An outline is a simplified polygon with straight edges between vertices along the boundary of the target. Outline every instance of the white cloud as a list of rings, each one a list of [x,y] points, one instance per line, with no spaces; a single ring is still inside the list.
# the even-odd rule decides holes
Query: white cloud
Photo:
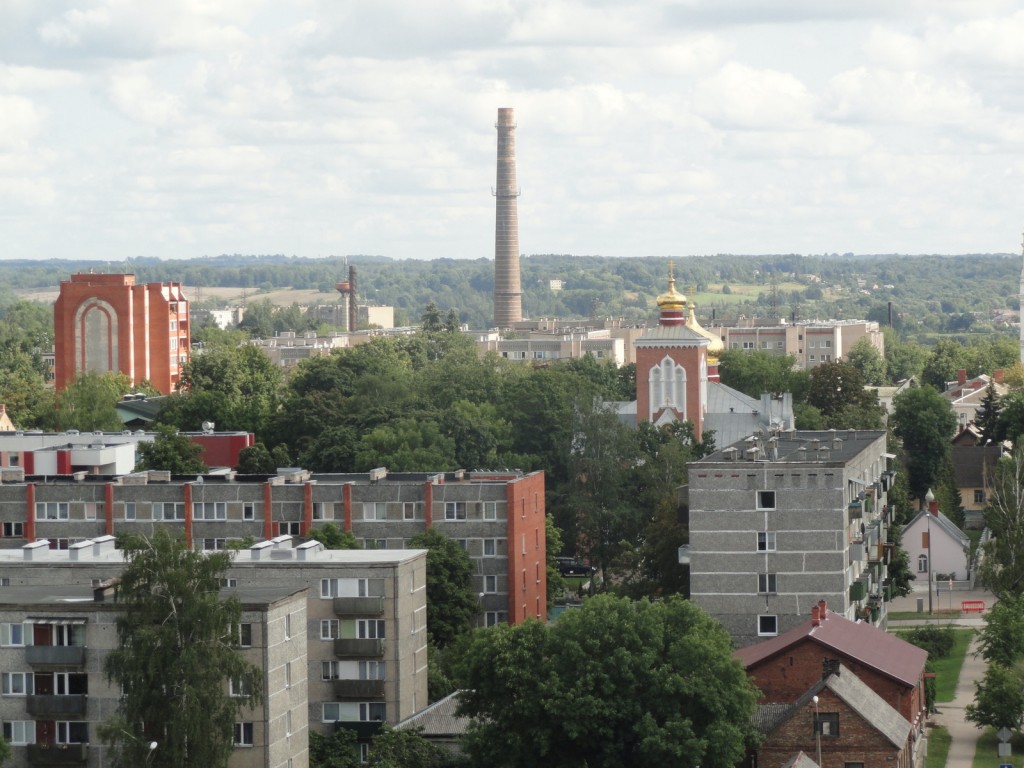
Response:
[[[807,124],[813,117],[814,99],[798,78],[788,73],[758,70],[732,61],[714,75],[700,82],[695,89],[695,101],[698,112],[710,121],[728,128],[752,128],[763,129],[783,128]]]

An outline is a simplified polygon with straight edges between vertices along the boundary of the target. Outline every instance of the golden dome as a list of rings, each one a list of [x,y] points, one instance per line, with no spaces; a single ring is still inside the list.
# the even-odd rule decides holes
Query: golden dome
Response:
[[[689,306],[689,313],[685,324],[687,328],[709,340],[707,348],[707,352],[709,356],[716,357],[724,350],[724,344],[721,338],[702,327],[696,319],[695,308],[695,304],[691,302]]]
[[[685,296],[675,290],[675,281],[673,271],[674,264],[670,262],[669,269],[668,290],[657,297],[656,303],[661,310],[684,310],[686,306],[687,300]]]

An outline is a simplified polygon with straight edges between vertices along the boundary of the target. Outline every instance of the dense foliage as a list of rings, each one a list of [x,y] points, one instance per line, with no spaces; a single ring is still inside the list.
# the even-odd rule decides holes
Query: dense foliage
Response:
[[[524,768],[541,765],[553,768],[620,768],[637,765],[700,765],[709,768],[733,768],[756,740],[751,718],[758,696],[741,665],[733,658],[730,639],[725,630],[690,602],[674,597],[656,603],[599,596],[562,615],[552,627],[533,621],[516,626],[506,625],[477,632],[465,658],[466,686],[460,697],[460,711],[475,718],[464,744],[475,764],[506,768]]]

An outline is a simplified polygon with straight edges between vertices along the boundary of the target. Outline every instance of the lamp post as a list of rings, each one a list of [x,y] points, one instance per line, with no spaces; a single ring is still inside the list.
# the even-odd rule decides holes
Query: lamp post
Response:
[[[814,726],[816,741],[816,751],[817,763],[819,767],[822,765],[821,754],[821,726],[819,720],[819,713],[818,708],[819,698],[816,694],[812,699],[814,706],[815,713],[814,718]]]
[[[925,497],[925,501],[927,505],[927,546],[928,568],[928,584],[929,606],[929,616],[933,615],[932,592],[933,592],[932,575],[932,558],[930,528],[931,516],[931,502],[933,502],[935,497],[930,488]]]

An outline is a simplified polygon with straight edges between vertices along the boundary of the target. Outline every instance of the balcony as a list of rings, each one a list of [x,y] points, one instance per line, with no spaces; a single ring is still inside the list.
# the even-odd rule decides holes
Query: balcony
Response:
[[[336,730],[343,728],[354,731],[359,741],[364,741],[369,740],[381,732],[382,726],[382,722],[370,721],[336,721],[335,726]]]
[[[865,581],[859,580],[851,583],[849,590],[849,598],[851,602],[856,602],[864,599],[867,591]]]
[[[86,711],[86,695],[32,695],[27,697],[27,712],[34,716],[52,716],[58,719],[65,719],[64,716],[84,716]]]
[[[384,655],[384,641],[380,639],[335,639],[334,644],[334,653],[337,658],[352,658],[365,657],[378,658]]]
[[[81,666],[85,663],[85,646],[26,646],[25,650],[27,663],[36,667],[58,667]]]
[[[851,522],[856,519],[863,519],[863,507],[862,502],[858,501],[848,505],[848,522]]]
[[[384,597],[336,597],[332,600],[335,614],[343,616],[361,616],[382,615],[384,611]]]
[[[87,764],[88,744],[34,744],[27,747],[28,760],[31,765],[40,766],[74,766]]]
[[[367,680],[337,679],[333,684],[335,699],[352,699],[363,700],[384,698],[384,680]]]

